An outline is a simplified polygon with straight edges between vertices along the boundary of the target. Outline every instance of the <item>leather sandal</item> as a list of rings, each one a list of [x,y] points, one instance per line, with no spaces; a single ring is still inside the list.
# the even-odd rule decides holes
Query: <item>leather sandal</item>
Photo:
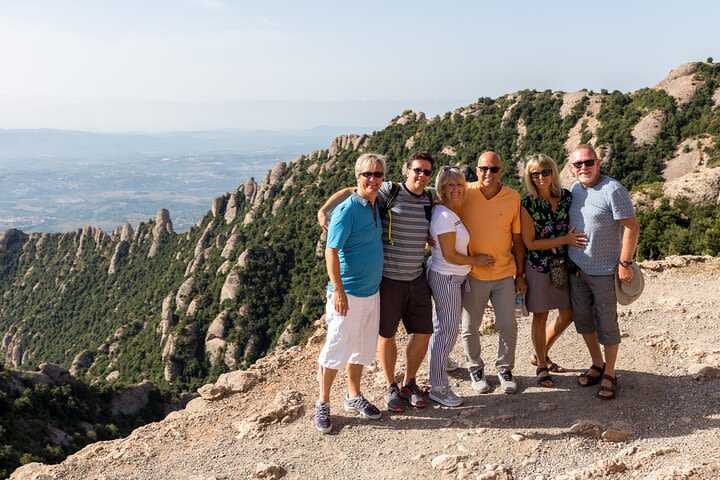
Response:
[[[536,370],[536,380],[539,386],[546,388],[552,388],[555,386],[554,381],[549,373],[549,369],[546,367],[538,367]],[[543,372],[547,372],[547,375],[541,376],[540,374]],[[547,384],[548,381],[551,384]]]
[[[550,360],[549,356],[545,356],[546,364],[549,364],[548,368],[550,372],[557,373],[565,373],[566,369],[565,368]],[[533,354],[530,360],[530,363],[535,366],[539,365],[538,364],[537,359],[537,355]]]
[[[583,373],[578,376],[578,384],[582,387],[588,387],[593,386],[601,382],[604,374],[605,368],[605,364],[603,367],[599,367],[593,364],[587,371]],[[598,372],[598,376],[594,376],[589,373],[592,371]],[[582,383],[580,379],[586,379],[586,383]]]
[[[607,380],[611,382],[611,386],[606,386],[601,384],[598,391],[596,395],[599,398],[603,400],[610,400],[616,398],[617,394],[617,378],[606,374],[602,374],[602,379]],[[601,395],[603,391],[611,393],[607,395]]]

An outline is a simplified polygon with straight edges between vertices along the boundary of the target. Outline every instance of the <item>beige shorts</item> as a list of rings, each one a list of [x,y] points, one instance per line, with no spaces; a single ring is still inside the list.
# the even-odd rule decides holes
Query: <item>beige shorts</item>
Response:
[[[328,328],[326,340],[317,362],[324,367],[332,369],[342,369],[347,363],[367,366],[371,364],[375,357],[377,347],[380,313],[380,297],[379,292],[369,297],[359,297],[348,295],[348,310],[347,315],[341,316],[334,310],[333,292],[327,292],[326,315],[326,321]]]

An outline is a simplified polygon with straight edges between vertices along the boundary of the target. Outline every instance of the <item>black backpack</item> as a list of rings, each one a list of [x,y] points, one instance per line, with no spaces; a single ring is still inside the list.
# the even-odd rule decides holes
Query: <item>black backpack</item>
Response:
[[[389,194],[384,205],[379,207],[380,213],[380,218],[384,219],[387,215],[389,219],[388,232],[388,239],[387,244],[394,245],[392,238],[392,214],[391,209],[396,200],[401,188],[401,184],[392,182]],[[423,195],[429,200],[431,208],[435,203],[435,192],[426,187],[423,191]]]

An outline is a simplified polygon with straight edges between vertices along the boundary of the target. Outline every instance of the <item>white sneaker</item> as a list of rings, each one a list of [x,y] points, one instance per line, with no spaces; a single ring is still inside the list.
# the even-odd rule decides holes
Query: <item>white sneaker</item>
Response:
[[[470,371],[471,385],[474,390],[479,393],[488,393],[492,390],[485,376],[483,369],[475,369],[477,370]]]
[[[503,392],[507,394],[513,394],[517,392],[517,383],[513,378],[510,370],[503,370],[498,373],[498,378],[500,382],[500,387]]]
[[[458,396],[453,392],[449,386],[442,387],[433,387],[430,389],[429,396],[431,399],[445,406],[452,407],[456,407],[462,404],[463,402],[462,398]]]
[[[450,357],[449,356],[446,365],[446,370],[447,372],[451,372],[457,370],[459,367],[459,362],[454,359]]]

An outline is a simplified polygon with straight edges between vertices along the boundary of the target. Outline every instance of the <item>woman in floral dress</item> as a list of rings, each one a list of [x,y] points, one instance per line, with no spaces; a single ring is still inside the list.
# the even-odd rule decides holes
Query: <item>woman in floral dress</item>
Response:
[[[524,181],[529,193],[522,198],[521,227],[523,241],[527,249],[525,270],[527,283],[526,306],[532,314],[531,335],[535,351],[532,362],[538,366],[536,372],[538,385],[549,388],[555,386],[549,371],[560,372],[565,370],[549,360],[547,351],[572,321],[571,306],[566,266],[567,245],[584,246],[587,242],[585,233],[577,233],[568,225],[568,215],[572,194],[559,186],[558,170],[554,160],[543,153],[528,157],[524,174]],[[548,312],[558,308],[559,316],[547,325]]]

